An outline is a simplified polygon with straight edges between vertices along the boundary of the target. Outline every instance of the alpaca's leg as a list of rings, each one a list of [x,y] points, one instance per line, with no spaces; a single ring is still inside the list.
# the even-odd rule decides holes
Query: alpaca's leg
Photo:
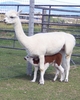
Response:
[[[39,79],[40,84],[44,84],[44,76],[45,72],[49,66],[49,63],[46,63],[44,66],[44,70],[42,71],[40,71],[40,81]]]
[[[61,66],[62,65],[64,69],[64,81],[67,82],[68,82],[69,72],[70,68],[70,64],[71,54],[69,56],[65,56],[63,55],[62,62]]]
[[[31,81],[31,82],[35,82],[37,77],[38,66],[36,67],[34,67],[34,75],[32,80]]]
[[[71,56],[72,55],[66,57],[66,62],[65,75],[65,82],[68,82],[69,73],[70,67],[70,62]]]
[[[40,61],[40,71],[43,71],[44,69],[44,55],[40,55],[39,57]]]
[[[60,53],[62,53],[62,60],[61,65],[64,69],[64,77],[63,75],[65,81],[66,71],[66,66],[67,68],[66,59],[66,55],[64,51]]]

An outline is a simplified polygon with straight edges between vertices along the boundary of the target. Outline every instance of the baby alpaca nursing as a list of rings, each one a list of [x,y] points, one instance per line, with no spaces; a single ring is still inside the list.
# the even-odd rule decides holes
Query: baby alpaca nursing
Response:
[[[62,55],[59,53],[58,53],[54,55],[45,55],[45,56],[44,60],[45,58],[44,70],[42,74],[40,72],[40,84],[44,84],[44,76],[45,72],[51,63],[52,66],[55,66],[56,71],[55,76],[53,80],[54,82],[56,80],[59,74],[60,71],[60,81],[63,81],[64,79],[64,70],[62,66],[61,65]],[[30,62],[34,67],[34,74],[32,82],[35,82],[37,77],[37,72],[39,67],[37,66],[40,66],[39,60],[40,62],[39,57],[26,56],[24,59]]]
[[[19,16],[20,12],[17,12],[13,10],[6,12],[5,15],[4,22],[8,24],[13,24],[16,36],[18,40],[24,47],[28,54],[28,55],[33,56],[38,56],[40,61],[39,63],[40,67],[41,74],[42,72],[43,74],[44,66],[44,56],[47,55],[53,55],[57,53],[61,50],[63,50],[63,54],[62,52],[63,57],[61,58],[65,57],[63,56],[66,55],[65,58],[66,59],[62,59],[62,66],[66,68],[65,71],[65,82],[69,82],[68,81],[70,66],[70,61],[72,52],[74,47],[76,43],[75,37],[72,35],[68,33],[62,32],[46,32],[45,34],[43,33],[39,33],[32,36],[28,36],[24,33],[21,23]],[[64,51],[63,49],[64,46]]]

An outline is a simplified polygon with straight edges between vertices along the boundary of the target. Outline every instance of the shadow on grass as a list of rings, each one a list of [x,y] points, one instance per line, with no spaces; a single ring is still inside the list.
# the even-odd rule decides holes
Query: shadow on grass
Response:
[[[17,69],[15,70],[15,69],[10,69],[8,68],[8,72],[10,70],[10,72],[9,75],[6,76],[4,75],[4,77],[0,78],[0,80],[8,80],[9,79],[15,78],[15,79],[28,80],[28,81],[31,81],[33,78],[34,71],[32,72],[32,76],[27,75],[26,73],[23,72],[21,73],[21,70],[18,70]],[[45,75],[44,75],[44,80],[52,81],[54,77],[54,73],[49,73],[47,72],[45,73]],[[37,73],[37,79],[36,82],[39,82],[39,79],[40,79],[40,71],[38,71],[38,73]],[[59,78],[56,80],[59,81]],[[15,72],[15,73],[12,73],[12,72]],[[17,74],[16,74],[17,73]]]
[[[53,81],[53,79],[55,75],[54,73],[48,73],[46,72],[44,76],[44,80]],[[40,71],[38,71],[37,76],[37,80],[35,81],[39,82],[40,76]],[[31,79],[33,79],[33,75],[32,73]],[[57,81],[59,81],[59,77],[58,76]]]
[[[24,80],[29,80],[29,81],[33,79],[33,74],[32,72],[32,76],[30,76],[26,74],[21,75],[13,77],[16,78]],[[54,74],[51,74],[45,73],[44,78],[46,80],[51,80],[52,81],[54,77]],[[38,70],[37,79],[36,81],[39,82],[40,76],[40,72]]]

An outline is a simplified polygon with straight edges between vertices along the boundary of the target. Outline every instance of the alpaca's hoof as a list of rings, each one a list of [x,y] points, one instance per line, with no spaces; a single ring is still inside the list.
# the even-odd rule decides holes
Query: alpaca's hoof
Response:
[[[60,82],[63,82],[64,81],[64,77],[61,77],[60,80]]]
[[[39,82],[40,85],[44,85],[44,83]]]
[[[52,82],[55,82],[55,80],[52,80]]]
[[[40,85],[44,85],[44,81],[41,81],[40,79],[39,83]]]
[[[64,82],[68,83],[68,79],[65,79]]]
[[[31,82],[35,82],[35,80],[31,80]]]
[[[61,79],[58,81],[62,82],[65,80]]]
[[[55,79],[51,80],[54,82],[57,80]]]

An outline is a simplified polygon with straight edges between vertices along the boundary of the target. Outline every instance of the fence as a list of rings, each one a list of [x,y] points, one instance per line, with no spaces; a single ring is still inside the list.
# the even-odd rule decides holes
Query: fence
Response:
[[[63,31],[68,32],[72,34],[76,37],[77,43],[74,51],[73,56],[72,56],[75,63],[79,63],[80,51],[79,53],[80,45],[80,27],[79,29],[80,25],[80,5],[35,5],[35,33],[39,32],[43,32],[58,31]],[[8,26],[3,26],[5,27],[1,27],[0,30],[1,34],[0,32],[0,41],[12,41],[11,46],[6,44],[7,45],[0,44],[0,48],[1,48],[18,49],[23,50],[25,49],[21,47],[18,43],[15,35],[12,26],[6,27]],[[22,10],[23,10],[23,11],[20,17],[21,17],[21,20],[23,24],[22,25],[24,26],[24,30],[27,35],[28,31],[28,22],[29,20],[25,18],[28,18],[29,14],[29,5],[22,5],[12,4],[14,5],[8,4],[0,4],[0,7],[4,8],[4,6],[6,10],[7,10],[11,7],[17,11]],[[5,11],[5,10],[1,11],[0,12],[0,18],[3,18]],[[1,24],[3,24],[2,20],[4,19],[0,19]],[[77,60],[74,59],[76,56]],[[77,54],[75,50],[77,49]],[[39,17],[39,21],[38,23],[38,19]],[[14,33],[13,34],[13,35],[10,34]],[[37,29],[38,27],[38,31]]]

